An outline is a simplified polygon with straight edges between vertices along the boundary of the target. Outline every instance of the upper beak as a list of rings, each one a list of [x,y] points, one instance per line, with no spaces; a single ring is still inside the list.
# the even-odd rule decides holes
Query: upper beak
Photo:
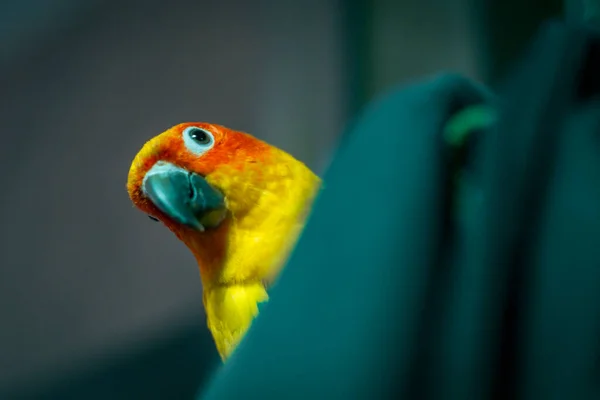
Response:
[[[218,226],[226,216],[226,210],[224,196],[214,188],[201,176],[195,173],[185,170],[170,163],[159,161],[146,173],[142,185],[142,189],[147,198],[162,212],[174,221],[193,228],[199,231]]]

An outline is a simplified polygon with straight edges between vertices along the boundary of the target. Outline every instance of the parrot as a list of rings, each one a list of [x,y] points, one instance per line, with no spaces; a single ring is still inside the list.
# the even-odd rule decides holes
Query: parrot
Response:
[[[127,191],[134,206],[154,220],[162,223],[191,251],[198,265],[207,327],[211,333],[222,362],[226,361],[238,345],[259,313],[259,304],[269,301],[268,290],[280,274],[303,229],[322,181],[311,169],[288,153],[259,139],[248,133],[205,122],[185,122],[174,126],[147,141],[133,159],[127,178]]]

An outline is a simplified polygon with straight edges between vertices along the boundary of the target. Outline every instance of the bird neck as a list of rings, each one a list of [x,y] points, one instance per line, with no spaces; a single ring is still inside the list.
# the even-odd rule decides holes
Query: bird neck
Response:
[[[215,230],[199,234],[187,243],[197,259],[204,287],[223,286],[253,282],[271,283],[275,280],[302,230],[313,200],[320,185],[320,179],[303,164],[295,161],[286,164],[287,172],[285,176],[278,176],[269,181],[269,186],[260,187],[260,195],[251,207],[240,210],[231,205],[231,215]]]

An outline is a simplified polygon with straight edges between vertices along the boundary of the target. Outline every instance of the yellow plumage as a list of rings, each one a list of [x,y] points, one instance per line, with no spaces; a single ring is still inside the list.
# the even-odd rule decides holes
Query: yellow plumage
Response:
[[[207,320],[207,325],[213,336],[217,349],[223,360],[227,359],[244,335],[254,319],[258,314],[258,303],[268,301],[268,295],[263,284],[258,282],[227,286],[217,286],[204,292],[204,303]]]

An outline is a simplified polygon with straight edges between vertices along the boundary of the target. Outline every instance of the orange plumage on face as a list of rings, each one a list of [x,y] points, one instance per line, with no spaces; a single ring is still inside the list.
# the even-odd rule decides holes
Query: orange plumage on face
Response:
[[[166,215],[147,199],[142,190],[143,180],[149,170],[158,162],[167,162],[206,177],[220,169],[226,169],[240,171],[245,168],[249,168],[249,164],[262,164],[269,158],[269,154],[272,148],[267,144],[245,133],[229,129],[219,125],[198,122],[194,123],[182,123],[171,128],[147,142],[135,158],[129,173],[128,190],[133,203],[140,209],[148,214],[157,216],[171,229],[180,227],[174,226]],[[191,127],[199,127],[211,133],[214,139],[214,144],[210,149],[201,154],[196,154],[187,147],[184,138],[184,131]]]
[[[219,125],[197,122],[195,123],[182,123],[171,128],[147,142],[135,158],[130,171],[128,183],[128,191],[135,205],[147,212],[154,211],[153,207],[148,205],[140,191],[143,178],[150,168],[159,160],[173,163],[201,175],[206,176],[210,174],[220,167],[225,165],[239,170],[247,163],[255,163],[259,162],[267,157],[271,147],[267,144],[245,133],[232,130]],[[193,126],[202,128],[212,133],[215,142],[213,147],[205,153],[199,156],[186,148],[183,138],[183,130]]]

